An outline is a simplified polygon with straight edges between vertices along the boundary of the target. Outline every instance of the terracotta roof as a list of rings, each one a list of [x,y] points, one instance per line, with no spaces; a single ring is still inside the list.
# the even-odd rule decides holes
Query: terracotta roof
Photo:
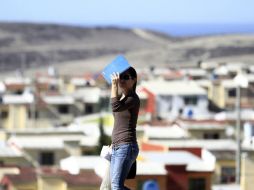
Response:
[[[36,174],[34,169],[32,168],[19,168],[20,170],[20,174],[18,175],[9,174],[5,175],[5,178],[10,179],[8,180],[12,182],[11,183],[15,184],[20,183],[28,183],[36,180]]]
[[[99,186],[101,182],[101,178],[97,175],[96,175],[94,171],[84,171],[77,175],[73,175],[69,174],[64,176],[64,178],[66,182],[69,186],[85,186],[83,185],[90,186]]]
[[[169,80],[176,79],[180,79],[184,77],[184,75],[179,71],[171,71],[169,72],[168,72],[164,74],[163,75],[164,79]]]
[[[63,179],[68,185],[69,186],[99,186],[101,182],[101,178],[97,175],[96,175],[94,171],[88,170],[80,172],[80,174],[76,175],[69,174],[66,170],[62,170],[54,167],[41,167],[40,170],[40,174],[44,177],[58,177]],[[21,167],[20,170],[20,174],[18,175],[9,174],[4,176],[5,180],[3,181],[9,181],[13,184],[28,183],[36,181],[36,173],[35,168],[29,167]]]
[[[27,86],[25,84],[5,84],[7,90],[22,90]]]
[[[141,147],[140,147],[142,151],[166,151],[167,149],[167,147],[162,145],[158,145],[146,142],[142,142],[141,145]]]

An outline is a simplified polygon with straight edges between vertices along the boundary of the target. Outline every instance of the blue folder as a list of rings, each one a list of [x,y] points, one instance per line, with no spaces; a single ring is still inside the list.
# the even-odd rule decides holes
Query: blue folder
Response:
[[[127,70],[130,66],[131,67],[128,62],[128,61],[124,56],[120,55],[118,56],[110,63],[103,69],[102,73],[101,73],[109,85],[110,83],[111,85],[111,74],[115,72],[118,72],[120,74]]]

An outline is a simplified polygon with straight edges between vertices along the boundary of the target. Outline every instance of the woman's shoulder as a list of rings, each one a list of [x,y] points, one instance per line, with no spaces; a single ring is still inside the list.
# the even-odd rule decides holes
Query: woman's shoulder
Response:
[[[132,101],[136,101],[134,102],[138,103],[140,102],[139,95],[138,97],[137,93],[133,92],[135,93],[131,93],[129,97],[132,99],[134,100]]]
[[[136,92],[131,92],[127,95],[130,97],[137,98],[139,99],[139,97]]]

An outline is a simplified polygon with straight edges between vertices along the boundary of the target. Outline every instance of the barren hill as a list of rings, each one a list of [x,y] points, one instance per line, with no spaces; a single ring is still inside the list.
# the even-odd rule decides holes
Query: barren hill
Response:
[[[234,62],[245,61],[254,64],[254,35],[226,35],[208,36],[188,38],[175,38],[150,31],[135,29],[123,29],[112,27],[102,28],[98,27],[94,28],[89,28],[68,26],[41,24],[11,23],[0,23],[0,69],[2,72],[15,70],[20,68],[25,70],[43,68],[53,64],[65,72],[77,72],[95,70],[100,69],[117,54],[125,54],[130,61],[137,67],[142,67],[151,65],[166,66],[179,66],[188,64],[192,65],[202,60],[207,61],[215,60],[220,61],[230,61]]]

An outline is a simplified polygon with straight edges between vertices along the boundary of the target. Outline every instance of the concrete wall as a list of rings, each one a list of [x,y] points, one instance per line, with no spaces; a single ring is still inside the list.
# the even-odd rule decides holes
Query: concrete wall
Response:
[[[247,154],[242,156],[241,169],[241,188],[245,190],[253,190],[254,184],[254,159],[250,157]]]
[[[58,178],[56,177],[40,177],[38,180],[38,190],[67,190],[67,186],[64,180],[59,177]]]

